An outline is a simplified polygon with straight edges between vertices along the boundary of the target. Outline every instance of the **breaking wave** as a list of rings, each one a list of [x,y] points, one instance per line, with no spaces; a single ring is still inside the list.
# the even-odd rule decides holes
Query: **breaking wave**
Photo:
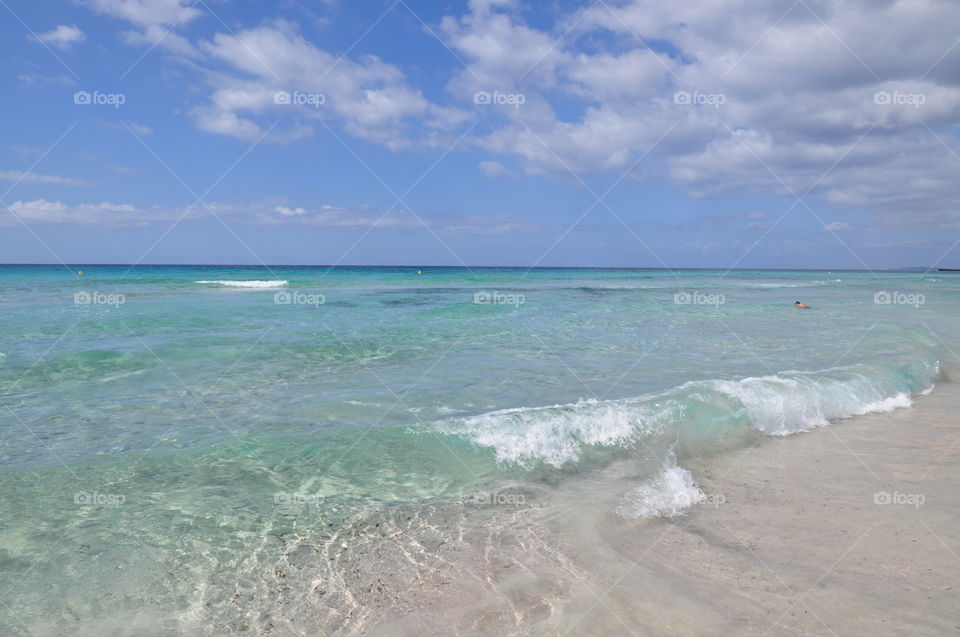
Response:
[[[494,452],[499,462],[527,465],[543,463],[557,467],[576,462],[591,448],[632,448],[658,439],[671,448],[678,444],[691,453],[708,452],[741,436],[755,434],[783,436],[823,426],[842,418],[909,407],[913,396],[930,388],[940,366],[933,360],[906,365],[838,367],[815,372],[786,371],[771,375],[734,380],[718,379],[689,382],[664,392],[617,400],[586,400],[570,404],[530,408],[514,408],[443,421],[436,425],[441,432],[462,437]]]
[[[288,280],[248,280],[244,281],[232,280],[200,280],[194,282],[198,284],[209,284],[230,287],[253,288],[274,288],[288,286]]]

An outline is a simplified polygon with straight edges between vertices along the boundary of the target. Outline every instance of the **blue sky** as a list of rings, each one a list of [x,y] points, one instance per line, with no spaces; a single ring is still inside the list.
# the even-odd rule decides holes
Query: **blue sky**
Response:
[[[0,163],[0,261],[11,263],[207,263],[879,268],[960,264],[960,149],[956,137],[960,104],[960,8],[949,2],[722,0],[706,3],[627,1],[525,3],[497,0],[467,2],[146,0],[2,0],[4,110]]]

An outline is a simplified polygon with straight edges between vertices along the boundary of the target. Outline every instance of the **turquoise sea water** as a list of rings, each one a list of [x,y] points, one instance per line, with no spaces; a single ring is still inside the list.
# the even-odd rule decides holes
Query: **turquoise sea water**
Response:
[[[477,503],[503,503],[530,488],[542,498],[615,462],[636,463],[636,480],[622,485],[623,501],[616,514],[638,520],[677,513],[703,497],[687,471],[700,455],[744,447],[765,435],[787,435],[855,415],[904,407],[932,385],[960,347],[960,276],[944,273],[680,271],[589,269],[340,268],[140,266],[0,266],[0,631],[4,634],[109,634],[123,626],[149,626],[144,634],[280,633],[274,616],[294,597],[299,613],[310,606],[296,586],[337,588],[336,557],[291,589],[276,569],[304,545],[352,549],[349,530],[402,510],[415,517],[427,509],[455,517]],[[331,594],[323,604],[332,617],[348,601]]]

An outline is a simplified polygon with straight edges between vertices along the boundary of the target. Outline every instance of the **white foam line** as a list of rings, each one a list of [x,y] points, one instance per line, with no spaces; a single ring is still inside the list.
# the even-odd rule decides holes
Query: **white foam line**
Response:
[[[255,288],[273,288],[282,287],[288,285],[288,280],[248,280],[244,281],[230,280],[200,280],[194,282],[198,284],[212,284],[230,287]]]

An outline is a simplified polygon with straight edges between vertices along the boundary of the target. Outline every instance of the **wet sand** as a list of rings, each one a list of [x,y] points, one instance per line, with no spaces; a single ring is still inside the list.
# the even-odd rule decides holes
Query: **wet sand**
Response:
[[[913,408],[853,418],[807,433],[781,438],[765,438],[748,448],[706,458],[681,460],[711,499],[672,519],[626,520],[612,513],[631,477],[615,466],[599,476],[528,497],[527,506],[483,512],[489,519],[463,524],[453,541],[430,547],[418,542],[415,529],[396,541],[407,543],[405,551],[418,563],[405,585],[360,622],[342,624],[345,633],[380,635],[732,635],[960,635],[960,384],[941,378],[934,393],[916,399]]]

